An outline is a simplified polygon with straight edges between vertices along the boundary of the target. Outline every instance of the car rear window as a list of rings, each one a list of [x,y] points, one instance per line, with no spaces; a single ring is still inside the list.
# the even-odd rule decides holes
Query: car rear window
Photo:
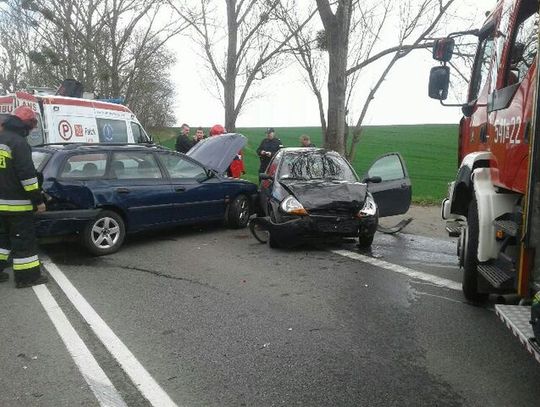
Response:
[[[107,154],[103,153],[94,153],[90,154],[84,154],[74,155],[68,158],[64,165],[60,174],[60,178],[95,178],[104,176],[106,170]]]
[[[46,152],[40,151],[33,151],[32,154],[32,159],[35,167],[37,171],[41,171],[48,160],[50,158],[51,154]]]

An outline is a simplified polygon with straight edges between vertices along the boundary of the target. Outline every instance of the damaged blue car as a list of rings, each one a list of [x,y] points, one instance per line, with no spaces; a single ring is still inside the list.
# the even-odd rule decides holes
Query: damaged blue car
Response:
[[[257,198],[257,186],[250,182],[225,176],[226,170],[238,152],[246,143],[245,137],[238,134],[229,134],[203,140],[186,155],[153,145],[70,144],[35,147],[33,151],[34,162],[39,174],[46,200],[47,212],[36,216],[37,233],[41,237],[78,235],[86,248],[94,255],[105,255],[117,251],[124,242],[126,234],[187,224],[196,224],[222,220],[233,229],[246,227]]]

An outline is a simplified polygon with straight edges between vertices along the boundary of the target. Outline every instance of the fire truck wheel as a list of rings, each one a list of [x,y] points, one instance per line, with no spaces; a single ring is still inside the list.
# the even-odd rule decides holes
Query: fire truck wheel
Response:
[[[108,210],[102,210],[93,220],[89,221],[81,237],[83,244],[91,254],[98,256],[110,254],[119,250],[125,238],[126,233],[125,228],[125,224],[121,216],[116,212]]]
[[[465,298],[470,301],[477,302],[481,302],[487,300],[488,294],[478,292],[478,274],[477,265],[478,263],[477,256],[479,229],[478,211],[477,202],[474,197],[468,207],[467,225],[463,233],[465,234],[461,249],[463,254],[463,269],[462,288]]]

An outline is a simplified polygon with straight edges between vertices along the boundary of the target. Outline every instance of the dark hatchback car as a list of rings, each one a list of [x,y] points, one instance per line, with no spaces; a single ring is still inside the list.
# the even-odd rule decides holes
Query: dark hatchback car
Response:
[[[245,141],[242,135],[231,134],[207,140],[188,156],[158,146],[130,145],[55,145],[33,148],[33,155],[46,198],[47,212],[37,216],[37,229],[39,237],[46,237],[79,234],[85,247],[95,255],[109,254],[119,250],[127,233],[138,232],[184,224],[192,224],[221,220],[225,220],[228,226],[238,228],[246,226],[257,195],[256,184],[222,175]]]
[[[269,231],[268,242],[271,247],[289,246],[301,242],[304,238],[337,236],[342,237],[358,237],[360,247],[369,247],[372,243],[378,224],[378,218],[406,213],[411,203],[411,185],[404,162],[399,153],[390,153],[379,158],[373,163],[365,177],[361,180],[347,160],[335,152],[319,148],[283,148],[278,152],[270,163],[265,173],[261,174],[260,197],[260,207],[265,217],[257,219],[258,227]]]

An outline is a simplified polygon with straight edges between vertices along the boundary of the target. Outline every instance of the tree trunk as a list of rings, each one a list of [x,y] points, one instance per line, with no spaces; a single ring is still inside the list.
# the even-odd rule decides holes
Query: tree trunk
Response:
[[[227,67],[226,67],[224,89],[225,126],[228,132],[234,132],[236,128],[236,122],[237,116],[235,106],[236,102],[237,52],[238,25],[236,11],[236,0],[227,0],[227,12],[228,34]]]
[[[344,139],[345,125],[345,121],[346,81],[346,73],[347,51],[346,47],[341,46],[342,44],[336,43],[329,51],[329,65],[328,90],[328,104],[327,125],[325,147],[338,152],[343,155],[345,151]]]
[[[318,8],[326,31],[329,59],[328,88],[328,107],[326,137],[325,136],[324,147],[329,149],[334,150],[343,155],[345,154],[345,140],[346,100],[347,67],[349,36],[349,31],[351,18],[352,4],[352,0],[339,0],[335,16],[331,11],[330,4],[322,0],[317,0]]]

